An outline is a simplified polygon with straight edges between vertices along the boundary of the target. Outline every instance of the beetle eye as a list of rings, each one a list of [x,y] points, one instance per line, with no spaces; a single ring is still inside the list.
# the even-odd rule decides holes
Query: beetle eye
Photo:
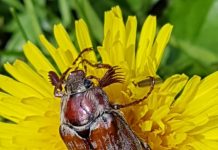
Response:
[[[89,79],[84,79],[84,85],[87,89],[88,88],[92,86],[92,81],[88,80]]]

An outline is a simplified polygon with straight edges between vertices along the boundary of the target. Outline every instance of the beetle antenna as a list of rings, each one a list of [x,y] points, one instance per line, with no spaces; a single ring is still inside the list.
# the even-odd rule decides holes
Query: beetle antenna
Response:
[[[117,66],[114,66],[110,68],[104,75],[100,80],[99,83],[100,87],[102,87],[102,88],[114,83],[123,83],[124,81],[124,75],[120,73],[122,72],[117,72],[118,69],[121,69]]]

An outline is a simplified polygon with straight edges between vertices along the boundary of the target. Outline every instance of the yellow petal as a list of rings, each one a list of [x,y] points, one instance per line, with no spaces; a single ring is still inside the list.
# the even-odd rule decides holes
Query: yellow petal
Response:
[[[151,76],[155,77],[156,75],[156,71],[158,70],[156,70],[154,65],[154,61],[149,55],[144,61],[143,67],[142,65],[141,67],[136,69],[136,73],[139,75],[143,75],[143,74],[147,76]]]
[[[62,24],[57,24],[59,25],[55,25],[54,28],[54,35],[59,47],[63,49],[64,50],[70,50],[70,51],[74,57],[77,57],[78,53],[73,44],[71,41],[71,40],[68,34],[64,28]]]
[[[201,97],[195,98],[194,97],[192,102],[191,100],[186,106],[186,108],[183,113],[184,115],[188,115],[187,114],[195,116],[196,115],[200,115],[202,112],[207,113],[208,117],[209,115],[210,114],[206,112],[210,111],[211,106],[212,107],[215,107],[215,104],[217,109],[218,107],[216,103],[217,99],[217,93],[216,95],[217,90],[212,91],[211,89],[211,93],[207,93],[209,94]],[[204,105],[201,104],[204,103]]]
[[[217,141],[207,140],[201,139],[200,137],[195,139],[191,142],[187,144],[193,148],[191,149],[200,150],[205,150],[203,149],[208,150],[214,150],[218,149],[218,143]]]
[[[108,51],[108,57],[110,58],[112,65],[114,65],[118,64],[123,61],[124,61],[124,52],[126,39],[125,32],[125,27],[123,21],[121,12],[119,7],[113,7],[112,10],[105,13],[105,22],[104,35],[105,37],[103,42],[103,46],[106,51]]]
[[[136,38],[137,26],[137,22],[136,17],[131,17],[133,16],[129,17],[128,17],[126,25],[126,50],[124,54],[125,54],[125,60],[126,60],[128,64],[130,69],[133,70],[134,70],[135,66],[135,46]]]
[[[0,142],[1,140],[0,145],[1,149],[10,150],[17,150],[24,149],[24,146],[20,145],[21,146],[17,145],[13,145],[12,142],[12,138],[15,133],[19,133],[20,131],[19,127],[18,129],[16,124],[12,124],[1,122],[0,123]],[[5,136],[6,135],[8,136]]]
[[[206,78],[202,81],[201,81],[197,91],[196,92],[196,96],[194,97],[192,97],[192,99],[186,107],[185,112],[184,110],[184,115],[187,114],[195,116],[195,115],[199,115],[203,112],[207,114],[209,117],[209,111],[211,111],[211,108],[214,107],[218,108],[217,105],[217,90],[218,84],[216,81],[218,76],[218,72],[215,72]],[[205,88],[206,86],[207,88],[207,89]],[[201,104],[203,103],[204,105]]]
[[[217,138],[218,132],[218,128],[214,129],[212,129],[202,134],[206,137],[207,140],[218,140],[218,136]]]
[[[23,46],[25,55],[31,64],[32,64],[39,74],[41,74],[44,78],[48,80],[48,72],[51,71],[55,71],[54,67],[52,66],[48,60],[36,46],[30,42],[28,42]]]
[[[66,70],[67,66],[63,61],[60,56],[59,53],[61,52],[57,51],[57,50],[45,37],[44,35],[40,35],[40,39],[42,43],[48,51],[54,60],[61,72],[64,72]],[[73,58],[72,53],[70,56]],[[73,62],[73,60],[71,61]]]
[[[200,97],[204,95],[208,95],[209,92],[210,94],[212,89],[213,90],[217,88],[218,86],[218,71],[215,72],[209,75],[201,81],[201,84],[200,84],[198,92],[196,98]]]
[[[27,85],[23,83],[19,82],[16,81],[6,76],[2,75],[0,75],[0,88],[6,92],[16,97],[22,98],[27,97],[42,97],[42,95],[38,92]]]
[[[173,147],[180,144],[186,140],[187,136],[187,134],[185,133],[174,133],[176,132],[169,134],[169,136],[167,138],[167,143],[170,144],[168,145]]]
[[[189,122],[191,122],[197,126],[195,127],[205,125],[209,120],[209,116],[208,118],[207,114],[203,113],[200,114],[200,112],[197,116],[190,117],[187,119],[186,118],[185,116],[184,119],[185,120],[186,120]],[[191,116],[192,114],[189,115]]]
[[[210,117],[208,122],[206,122],[208,123],[202,126],[199,126],[192,130],[191,131],[191,135],[200,135],[206,133],[208,131],[218,128],[218,116],[214,116],[216,117]]]
[[[183,132],[188,132],[196,127],[195,126],[192,122],[190,122],[183,120],[178,120],[175,118],[174,118],[169,121],[168,122],[168,123],[170,126],[171,131],[174,131],[182,133]]]
[[[109,56],[109,52],[103,47],[98,47],[98,51],[101,56],[103,63],[109,64],[113,64],[112,63]]]
[[[142,28],[142,29],[139,41],[137,53],[136,58],[136,69],[140,68],[144,66],[145,59],[149,56],[151,52],[151,48],[153,44],[154,39],[156,30],[156,17],[152,16],[148,16]],[[141,69],[138,70],[141,71]]]
[[[3,92],[0,92],[0,99],[6,97],[10,97],[10,95]]]
[[[122,14],[121,10],[119,6],[117,6],[113,7],[110,11],[106,11],[105,13],[105,15],[104,19],[105,17],[104,26],[104,36],[106,36],[111,29],[113,21],[112,21],[115,17],[123,19],[122,18]]]
[[[118,41],[114,43],[113,44],[111,48],[110,54],[111,56],[112,64],[114,65],[122,63],[125,59],[124,58],[124,51],[123,53],[124,45],[119,41]]]
[[[185,90],[184,88],[183,92],[175,102],[172,108],[172,112],[181,112],[185,110],[186,110],[186,106],[187,106],[189,101],[192,100],[196,93],[196,89],[197,90],[200,83],[200,77],[196,76],[195,76],[191,78],[185,87]]]
[[[165,99],[166,99],[162,104],[166,104],[170,107],[174,101],[176,99],[174,99],[181,90],[182,90],[186,83],[188,79],[189,78],[185,75],[184,74],[180,75],[174,75],[169,78],[165,81],[164,82],[160,88],[159,93],[158,91],[159,96],[164,98]],[[171,97],[171,99],[167,99],[165,98],[167,97]]]
[[[89,48],[93,47],[92,44],[88,29],[88,28],[86,24],[83,19],[81,19],[75,22],[76,32],[77,39],[80,49],[83,50],[87,48]]]
[[[147,121],[146,121],[139,125],[141,127],[142,131],[145,131],[143,132],[147,131],[151,131],[152,127],[153,121],[149,120]]]
[[[153,56],[153,60],[154,59],[156,63],[155,68],[156,66],[155,70],[157,70],[161,61],[162,56],[167,43],[168,43],[171,33],[173,26],[169,24],[165,24],[160,30],[158,34],[152,49],[153,51],[151,52],[151,56]]]
[[[31,106],[39,110],[44,113],[48,108],[49,110],[49,105],[51,101],[54,101],[54,99],[48,98],[40,98],[28,97],[26,98],[22,98],[20,101],[20,103]]]
[[[75,22],[76,32],[77,40],[81,51],[85,50],[87,48],[93,48],[90,36],[88,30],[88,28],[85,22],[83,22],[85,21],[81,19]],[[93,51],[89,52],[83,55],[85,59],[87,59],[91,60],[95,62],[97,61],[95,55]]]
[[[52,83],[50,83],[44,79],[31,69],[28,65],[23,62],[17,59],[13,65],[13,66],[8,63],[4,65],[5,69],[16,79],[21,82],[31,87],[36,91],[40,93],[42,95],[46,97],[50,97],[52,96],[52,92],[53,88],[51,84]]]
[[[134,112],[134,116],[133,119],[135,119],[131,122],[134,122],[131,124],[136,125],[134,124],[138,125],[139,121],[144,117],[149,110],[147,105],[146,105],[139,107],[137,106],[133,107],[133,113],[131,113],[132,116]]]
[[[36,108],[30,105],[25,104],[20,102],[20,99],[17,99],[13,97],[9,97],[5,98],[2,98],[0,101],[0,114],[4,117],[13,121],[17,122],[23,120],[28,116],[37,115],[43,115],[44,112],[39,109]]]
[[[57,54],[60,58],[64,65],[63,69],[61,71],[62,73],[67,70],[71,65],[72,67],[73,59],[71,52],[68,50],[64,50],[60,48],[57,49]]]
[[[163,119],[167,116],[170,111],[169,107],[167,105],[163,105],[158,108],[158,109],[154,111],[151,117],[151,120],[158,124],[158,126],[159,126],[161,130],[158,132],[164,132],[165,128],[166,130],[166,126],[163,122]]]

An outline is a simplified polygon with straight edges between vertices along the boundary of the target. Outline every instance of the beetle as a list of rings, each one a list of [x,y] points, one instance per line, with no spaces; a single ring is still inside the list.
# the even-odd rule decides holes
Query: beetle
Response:
[[[61,97],[60,127],[59,130],[61,136],[65,144],[69,150],[150,150],[150,147],[136,136],[127,123],[121,113],[119,109],[134,105],[139,103],[148,97],[151,93],[154,87],[155,81],[153,77],[150,77],[150,89],[146,96],[141,99],[135,101],[124,105],[118,104],[111,104],[108,99],[108,97],[103,88],[114,83],[121,83],[125,81],[122,74],[119,70],[119,66],[111,66],[107,64],[93,64],[89,61],[83,58],[80,63],[89,65],[93,67],[107,69],[102,78],[91,75],[86,77],[86,66],[83,71],[77,68],[73,70],[70,66],[60,77],[53,71],[48,72],[51,83],[54,87],[54,97]],[[80,53],[73,63],[74,66],[80,58],[82,58],[83,53],[93,50],[91,48],[87,48]],[[94,84],[93,80],[97,80],[98,85]]]

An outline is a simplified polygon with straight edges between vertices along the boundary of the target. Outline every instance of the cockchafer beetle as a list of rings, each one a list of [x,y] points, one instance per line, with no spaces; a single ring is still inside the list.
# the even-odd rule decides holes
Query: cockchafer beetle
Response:
[[[96,68],[103,68],[107,70],[102,79],[92,75],[86,77],[86,71],[80,70],[77,68],[70,72],[71,68],[69,68],[62,74],[60,78],[58,76],[55,72],[51,71],[49,73],[49,77],[54,88],[54,93],[55,97],[61,97],[61,122],[59,131],[62,138],[64,142],[69,150],[150,150],[150,147],[139,139],[130,128],[118,109],[137,104],[147,98],[151,93],[154,87],[155,81],[151,76],[149,81],[151,85],[149,91],[146,96],[141,99],[134,101],[134,102],[122,105],[120,104],[112,104],[110,103],[106,94],[103,89],[105,87],[110,85],[110,84],[123,82],[123,77],[121,72],[116,71],[121,68],[115,66],[111,66],[107,64],[93,64],[89,61],[85,59],[82,59],[81,62]],[[80,53],[73,63],[75,65],[77,61],[81,58],[83,53],[87,52],[92,50],[92,48],[87,48]],[[98,86],[94,85],[92,81],[93,79],[97,80],[99,84]],[[68,76],[68,71],[70,73]],[[61,88],[64,87],[64,90]]]

